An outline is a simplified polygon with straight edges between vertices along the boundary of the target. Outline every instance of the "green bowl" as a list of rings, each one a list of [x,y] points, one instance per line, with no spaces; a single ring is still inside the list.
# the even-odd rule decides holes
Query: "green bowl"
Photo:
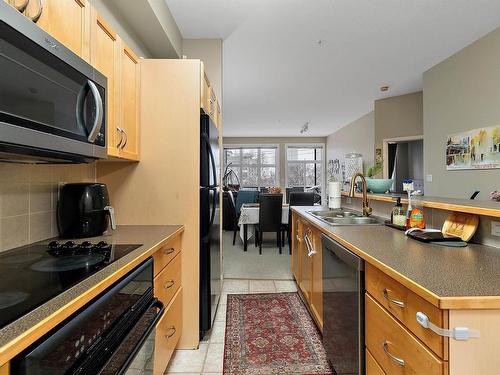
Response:
[[[393,182],[393,179],[382,179],[366,178],[367,190],[372,192],[373,193],[384,193],[388,191],[389,191],[392,186]]]

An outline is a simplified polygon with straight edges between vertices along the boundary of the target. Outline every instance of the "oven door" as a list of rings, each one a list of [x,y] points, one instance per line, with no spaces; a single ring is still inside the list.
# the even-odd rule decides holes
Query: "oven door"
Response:
[[[163,304],[153,296],[153,259],[149,258],[99,296],[16,357],[11,363],[11,375],[24,374],[28,375],[41,374],[61,375],[72,374],[122,374],[133,364],[139,353],[149,347],[157,324],[165,310]]]
[[[47,158],[65,154],[89,158],[106,157],[105,121],[106,99],[106,78],[48,34],[44,32],[12,7],[2,1],[0,5],[0,131],[2,135],[0,151],[12,154],[39,155]]]

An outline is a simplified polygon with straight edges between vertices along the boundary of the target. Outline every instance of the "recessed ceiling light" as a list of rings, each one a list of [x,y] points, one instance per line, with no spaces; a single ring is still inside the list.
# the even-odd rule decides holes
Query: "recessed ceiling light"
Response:
[[[385,86],[381,86],[380,89],[381,92],[387,92],[389,90],[390,86],[386,85]]]

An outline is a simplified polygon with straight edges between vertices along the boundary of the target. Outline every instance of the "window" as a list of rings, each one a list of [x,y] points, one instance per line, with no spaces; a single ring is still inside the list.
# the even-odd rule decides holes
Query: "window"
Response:
[[[250,188],[255,188],[275,186],[279,186],[279,146],[275,145],[268,145],[264,146],[250,145],[239,146],[235,145],[229,145],[224,147],[224,162],[226,174],[231,170],[235,173],[238,178],[241,187]]]
[[[324,145],[287,145],[286,155],[287,159],[286,172],[286,183],[287,187],[309,187],[318,186],[321,193],[323,193],[324,165]]]

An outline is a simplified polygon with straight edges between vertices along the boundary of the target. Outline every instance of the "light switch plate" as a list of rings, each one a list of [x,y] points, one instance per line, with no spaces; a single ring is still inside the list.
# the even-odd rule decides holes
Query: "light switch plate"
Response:
[[[499,236],[500,238],[500,222],[491,221],[491,232],[492,236]]]
[[[433,180],[433,176],[432,174],[428,174],[427,176],[426,174],[426,182],[432,182]]]

